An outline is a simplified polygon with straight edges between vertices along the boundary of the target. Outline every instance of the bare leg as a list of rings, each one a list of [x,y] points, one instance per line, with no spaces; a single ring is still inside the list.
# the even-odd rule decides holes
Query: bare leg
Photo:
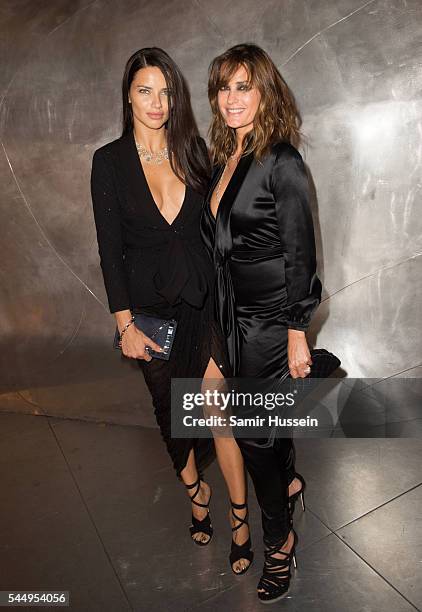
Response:
[[[227,486],[232,502],[238,504],[245,504],[247,494],[246,487],[246,474],[242,455],[239,447],[236,441],[232,436],[228,437],[215,436],[214,440],[218,462]],[[207,388],[213,387],[213,380],[221,387],[221,383],[224,379],[223,375],[211,357],[204,375],[204,386]],[[244,524],[237,530],[233,534],[233,538],[236,543],[240,545],[244,543],[249,537],[249,531],[248,526]],[[233,565],[234,572],[239,572],[250,564],[249,560],[242,558]],[[232,527],[235,527],[240,522],[233,518],[230,510],[230,518]],[[241,510],[235,510],[239,517],[244,518],[246,514],[246,509]]]
[[[186,485],[193,484],[198,478],[198,474],[193,449],[191,449],[188,456],[188,460],[185,467],[180,474],[183,481]],[[194,500],[200,503],[208,503],[210,495],[210,487],[206,482],[200,481],[200,490]],[[192,503],[192,510],[193,516],[199,520],[203,520],[207,514],[207,509],[200,507]],[[198,532],[191,537],[194,539],[205,543],[210,539],[209,535],[202,532]],[[188,496],[192,495],[194,491],[186,489]]]

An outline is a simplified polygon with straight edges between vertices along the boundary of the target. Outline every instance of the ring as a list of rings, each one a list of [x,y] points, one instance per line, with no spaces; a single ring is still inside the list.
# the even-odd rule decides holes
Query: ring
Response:
[[[309,366],[305,369],[304,370],[305,373],[309,373],[311,372],[311,368]]]

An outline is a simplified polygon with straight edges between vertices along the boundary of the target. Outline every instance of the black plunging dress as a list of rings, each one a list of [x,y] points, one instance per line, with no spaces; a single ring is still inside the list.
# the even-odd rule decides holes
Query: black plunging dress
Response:
[[[219,204],[216,221],[210,210],[210,197],[222,173],[223,167],[215,167],[201,222],[201,233],[214,262],[217,274],[216,303],[221,325],[226,336],[234,375],[245,377],[280,377],[288,373],[287,352],[287,329],[306,330],[321,298],[321,284],[316,272],[315,244],[312,217],[309,205],[308,180],[302,159],[298,151],[288,143],[277,143],[262,164],[256,162],[251,154],[241,158]]]
[[[127,309],[166,318],[176,318],[178,325],[170,360],[153,359],[149,362],[137,360],[151,394],[157,421],[178,477],[185,466],[190,449],[194,449],[197,466],[200,471],[210,463],[215,455],[213,439],[171,439],[171,378],[202,378],[211,356],[226,377],[230,374],[229,365],[224,340],[214,315],[214,269],[200,236],[199,225],[204,198],[190,187],[186,187],[184,202],[172,224],[168,223],[155,204],[139,159],[133,134],[129,133],[99,149],[94,153],[91,182],[92,197],[101,267],[111,313]]]
[[[216,304],[219,321],[227,340],[231,366],[235,376],[259,378],[282,379],[289,374],[287,350],[288,329],[306,330],[321,298],[321,284],[316,272],[315,242],[309,199],[308,179],[302,157],[295,147],[286,142],[278,142],[260,164],[251,154],[241,158],[222,196],[215,220],[210,208],[211,196],[223,171],[223,166],[215,168],[201,221],[201,232],[216,269]],[[252,479],[261,508],[265,540],[270,543],[285,539],[290,528],[287,504],[287,486],[294,476],[292,441],[288,438],[237,440]]]

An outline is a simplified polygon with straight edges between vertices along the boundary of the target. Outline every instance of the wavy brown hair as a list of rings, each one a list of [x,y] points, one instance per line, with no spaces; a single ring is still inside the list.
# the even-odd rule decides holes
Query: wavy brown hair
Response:
[[[243,144],[243,155],[253,152],[256,160],[262,160],[271,145],[276,142],[286,141],[298,148],[303,138],[300,130],[302,120],[292,92],[269,56],[263,49],[253,43],[244,43],[232,47],[214,59],[211,63],[209,70],[208,96],[213,116],[209,131],[212,158],[214,163],[225,164],[229,156],[234,152],[236,145],[235,129],[228,127],[218,108],[218,92],[222,86],[226,86],[233,75],[240,66],[244,66],[248,74],[249,85],[258,89],[261,95],[259,106],[255,116],[253,129],[245,137]]]

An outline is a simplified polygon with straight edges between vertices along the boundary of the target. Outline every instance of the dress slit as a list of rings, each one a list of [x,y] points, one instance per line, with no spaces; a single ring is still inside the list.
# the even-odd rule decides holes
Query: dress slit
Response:
[[[198,472],[201,473],[215,459],[215,450],[213,438],[188,438],[184,439],[171,437],[171,378],[203,378],[210,359],[214,360],[225,378],[230,375],[230,368],[223,335],[214,317],[212,299],[207,301],[204,309],[196,309],[182,301],[178,306],[174,318],[178,321],[178,325],[171,354],[168,361],[156,359],[146,362],[142,360],[136,360],[144,375],[145,381],[152,397],[155,417],[178,478],[186,465],[191,448],[193,448]]]

